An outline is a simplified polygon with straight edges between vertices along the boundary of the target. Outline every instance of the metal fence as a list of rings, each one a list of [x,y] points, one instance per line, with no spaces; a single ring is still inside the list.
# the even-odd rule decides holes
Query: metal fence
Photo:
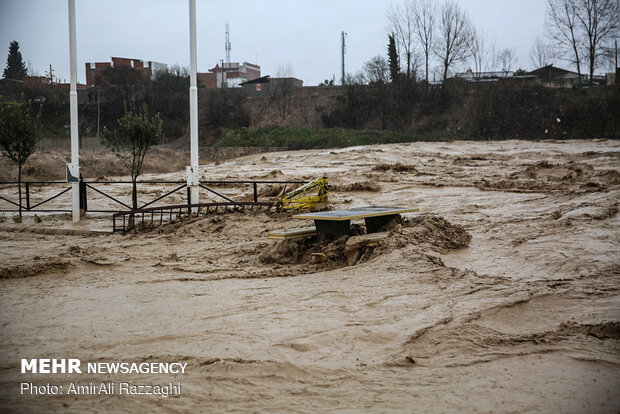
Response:
[[[111,193],[110,186],[117,188],[121,186],[133,185],[133,181],[116,181],[80,180],[80,211],[94,213],[112,213],[113,231],[125,231],[135,223],[137,218],[144,223],[146,217],[153,224],[157,223],[156,216],[160,225],[166,216],[170,220],[194,209],[210,211],[218,211],[219,207],[222,211],[271,206],[271,202],[259,201],[259,186],[276,184],[285,186],[303,184],[305,181],[263,180],[217,180],[203,181],[199,186],[222,201],[205,203],[192,203],[191,193],[186,181],[156,180],[136,182],[136,189],[151,186],[169,187],[154,198],[150,198],[133,209],[130,203],[122,201],[120,196]],[[17,212],[20,208],[22,212],[43,213],[71,213],[71,184],[64,181],[23,181],[21,191],[21,202],[18,182],[0,182],[0,199],[11,208],[0,208],[0,212]],[[224,194],[211,187],[217,186],[242,187],[250,186],[252,201],[234,200],[233,196]],[[167,205],[153,206],[157,203],[176,193],[184,193],[185,204],[176,203]],[[56,205],[51,204],[56,199]]]

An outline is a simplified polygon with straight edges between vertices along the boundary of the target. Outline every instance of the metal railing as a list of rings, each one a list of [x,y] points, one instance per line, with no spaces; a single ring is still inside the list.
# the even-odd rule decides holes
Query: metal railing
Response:
[[[201,182],[200,187],[225,201],[220,202],[192,203],[190,189],[185,181],[161,180],[137,181],[136,186],[143,187],[149,185],[168,185],[175,184],[174,188],[146,202],[135,209],[115,196],[104,190],[104,186],[132,185],[133,181],[116,181],[80,180],[80,208],[83,212],[98,213],[113,213],[113,231],[127,231],[129,222],[134,223],[137,216],[144,222],[144,214],[150,215],[151,221],[155,223],[155,215],[159,213],[160,218],[159,222],[163,224],[164,210],[171,220],[174,212],[178,210],[177,216],[186,210],[190,213],[192,208],[209,211],[213,209],[224,208],[240,209],[269,206],[273,203],[259,201],[258,185],[270,185],[274,184],[291,185],[302,184],[306,181],[266,180],[208,180]],[[64,181],[23,181],[22,186],[23,195],[22,199],[21,210],[26,212],[71,213],[71,198],[64,201],[68,208],[40,208],[44,205],[60,197],[71,190],[71,185]],[[238,201],[210,187],[215,185],[225,185],[240,186],[251,185],[252,191],[252,201]],[[158,206],[152,205],[176,193],[180,192],[185,188],[187,189],[186,204],[177,204]],[[112,201],[114,206],[119,205],[117,209],[103,208],[99,206],[89,206],[89,194],[91,190],[106,199]],[[44,199],[33,204],[33,195],[43,187],[48,187],[61,185],[60,191]],[[20,208],[19,193],[16,201],[0,194],[0,199],[15,207],[7,209],[0,208],[0,212],[14,212]],[[0,182],[0,190],[7,186],[17,186],[19,182]],[[117,220],[123,219],[123,224],[117,224]],[[93,202],[101,201],[98,199]]]
[[[173,205],[154,207],[120,212],[113,214],[112,218],[113,222],[113,232],[120,232],[124,233],[138,224],[162,225],[166,222],[171,222],[182,217],[192,215],[192,209],[197,209],[197,214],[215,212],[236,211],[241,210],[267,207],[268,208],[274,204],[270,202],[236,202],[219,202]]]
[[[71,212],[70,205],[68,209],[41,209],[39,207],[55,199],[68,192],[72,188],[66,181],[24,181],[22,184],[24,188],[24,196],[22,199],[21,209],[26,211],[47,212]],[[31,186],[42,185],[50,186],[58,184],[69,187],[64,188],[58,193],[43,200],[33,205],[31,202]],[[12,209],[0,209],[0,212],[11,212],[20,209],[19,194],[18,195],[18,199],[14,201],[0,195],[0,200],[3,200],[16,207]],[[18,182],[0,182],[0,186],[7,185],[18,185]]]

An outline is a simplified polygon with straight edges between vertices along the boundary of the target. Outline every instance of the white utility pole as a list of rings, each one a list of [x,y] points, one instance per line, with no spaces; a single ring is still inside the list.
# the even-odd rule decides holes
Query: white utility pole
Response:
[[[79,143],[78,120],[78,112],[77,75],[76,29],[75,8],[75,0],[68,0],[69,16],[69,35],[70,57],[70,114],[71,136],[71,164],[67,166],[67,180],[72,183],[72,216],[74,222],[78,222],[80,218],[79,191]]]
[[[198,143],[198,119],[197,78],[197,66],[196,23],[196,0],[189,0],[190,51],[190,87],[189,91],[190,95],[190,140],[191,166],[187,167],[187,183],[190,188],[191,203],[196,204],[200,202],[199,197],[199,166]],[[197,207],[191,210],[197,212]]]

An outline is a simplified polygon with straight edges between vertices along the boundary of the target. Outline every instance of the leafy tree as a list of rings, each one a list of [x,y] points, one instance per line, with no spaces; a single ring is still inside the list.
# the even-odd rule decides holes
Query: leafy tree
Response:
[[[10,43],[8,56],[6,68],[4,69],[3,76],[6,79],[22,80],[27,73],[27,69],[25,64],[22,58],[21,52],[19,50],[19,43],[16,41],[11,41]]]
[[[22,213],[22,194],[21,190],[22,168],[29,157],[36,149],[36,144],[39,134],[39,122],[40,114],[33,114],[30,100],[26,100],[22,93],[20,102],[13,104],[7,104],[0,107],[0,147],[2,154],[11,160],[17,165],[18,169],[19,209],[20,217]]]
[[[214,131],[222,127],[233,128],[245,127],[249,126],[249,114],[244,110],[244,105],[246,98],[240,94],[234,89],[221,88],[209,90],[204,100],[201,99],[200,105],[199,122],[201,126],[205,127],[207,132]]]
[[[101,142],[117,156],[130,171],[133,185],[132,198],[132,203],[133,209],[137,209],[137,190],[136,181],[142,170],[144,159],[150,147],[158,144],[162,141],[163,135],[163,122],[160,117],[159,112],[152,116],[146,104],[137,108],[133,105],[128,106],[126,102],[124,106],[125,114],[118,121],[119,127],[115,130],[111,131],[105,128],[101,136]]]
[[[188,91],[190,84],[189,68],[173,65],[172,67],[161,70],[155,72],[153,79],[147,82],[145,90],[146,91],[145,100],[153,112],[159,112],[164,122],[164,131],[165,135],[168,139],[178,137],[183,135],[185,127],[189,122],[189,113],[187,109],[189,106],[189,98]]]
[[[396,82],[398,80],[400,72],[400,67],[398,55],[396,48],[396,44],[394,34],[389,35],[388,52],[388,58],[390,74],[390,78],[392,82]]]

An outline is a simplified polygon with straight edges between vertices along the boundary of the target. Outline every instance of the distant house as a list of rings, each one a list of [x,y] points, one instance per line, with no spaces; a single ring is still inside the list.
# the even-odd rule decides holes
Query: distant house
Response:
[[[23,81],[23,88],[28,89],[44,89],[48,87],[53,87],[59,89],[65,90],[66,92],[70,92],[70,83],[64,83],[56,82],[52,83],[50,78],[45,76],[24,76]],[[82,84],[78,83],[76,85],[77,89],[82,89],[87,86]]]
[[[462,72],[456,73],[454,77],[458,79],[464,79],[468,81],[474,82],[479,81],[496,81],[502,78],[513,76],[515,72],[509,71],[495,71],[477,72],[473,72],[470,68],[466,72]]]
[[[44,88],[50,85],[51,81],[49,77],[41,76],[29,76],[27,75],[23,77],[23,87],[29,89],[39,89]]]
[[[260,66],[246,62],[241,63],[235,62],[222,62],[222,65],[218,64],[208,72],[204,73],[198,73],[197,77],[206,88],[226,88],[239,87],[242,83],[256,79],[261,77],[261,70]]]
[[[579,80],[579,74],[575,72],[568,70],[555,67],[551,64],[529,72],[528,75],[533,75],[544,86],[554,88],[572,88],[575,82]],[[582,79],[586,79],[587,75],[582,74]]]
[[[111,68],[119,68],[123,67],[127,68],[131,68],[137,71],[140,75],[140,79],[149,79],[153,77],[154,73],[160,70],[166,69],[167,65],[162,63],[151,61],[144,62],[143,60],[137,59],[117,57],[112,57],[110,62],[89,62],[85,63],[86,71],[86,83],[88,86],[92,86],[96,84],[109,84],[109,81],[103,77],[104,71]]]
[[[290,95],[294,95],[296,90],[303,87],[303,80],[293,77],[277,78],[273,78],[268,75],[256,79],[244,82],[241,85],[243,91],[248,95],[258,96],[284,92]]]

